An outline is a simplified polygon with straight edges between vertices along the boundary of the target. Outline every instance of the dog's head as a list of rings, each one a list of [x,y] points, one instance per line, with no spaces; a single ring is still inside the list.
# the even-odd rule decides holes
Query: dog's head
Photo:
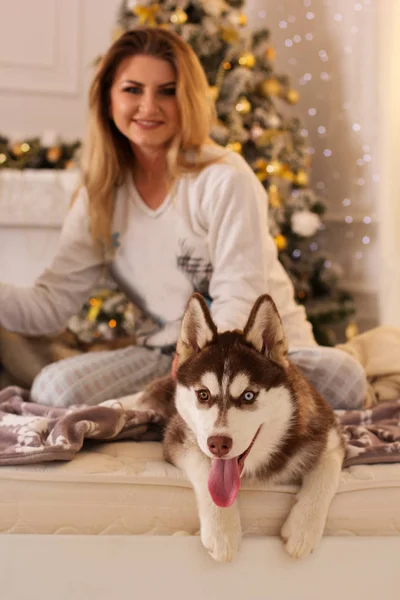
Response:
[[[246,458],[250,452],[262,428],[269,427],[275,431],[284,430],[290,421],[293,410],[290,391],[287,386],[287,344],[279,314],[271,297],[267,295],[259,297],[252,310],[243,332],[233,331],[219,334],[204,300],[199,294],[192,294],[183,318],[178,350],[179,359],[177,373],[176,407],[180,415],[194,434],[203,453],[213,459],[209,482],[210,492],[215,502],[221,506],[228,506],[233,502],[240,484],[240,478]]]

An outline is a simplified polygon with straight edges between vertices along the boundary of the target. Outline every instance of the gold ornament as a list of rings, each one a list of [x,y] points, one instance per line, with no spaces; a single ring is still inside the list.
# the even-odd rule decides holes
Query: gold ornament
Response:
[[[171,15],[170,20],[173,24],[183,24],[187,21],[188,17],[187,13],[182,9],[181,8],[177,8],[173,14]]]
[[[56,163],[61,157],[62,153],[60,147],[56,146],[48,149],[46,155],[47,160],[52,163]]]
[[[259,136],[254,140],[257,147],[261,148],[270,144],[272,139],[278,135],[282,134],[279,130],[273,129],[269,129],[267,130],[266,130]]]
[[[256,58],[255,58],[254,54],[250,53],[251,52],[246,52],[239,57],[238,61],[240,65],[251,69],[255,66],[256,62]]]
[[[281,161],[274,160],[270,162],[269,162],[266,167],[266,171],[269,176],[280,176],[283,171],[284,167],[283,163],[279,162]]]
[[[113,28],[111,37],[112,41],[113,42],[114,42],[120,38],[125,32],[124,28],[122,26],[118,25],[117,26]]]
[[[238,20],[238,22],[239,26],[243,27],[247,25],[247,17],[244,13],[240,13]]]
[[[288,102],[293,105],[298,103],[299,99],[300,96],[298,91],[294,89],[291,89],[286,93],[285,98],[287,101]]]
[[[214,85],[215,86],[209,86],[209,93],[211,98],[214,102],[218,99],[219,93],[219,89],[218,87]]]
[[[2,153],[0,153],[0,165],[5,163],[7,161],[7,157],[6,154]]]
[[[100,311],[103,303],[103,301],[96,298],[91,298],[89,302],[90,304],[90,308],[87,313],[87,320],[90,322],[95,322]]]
[[[231,142],[226,145],[227,148],[237,153],[241,153],[242,149],[242,145],[240,142],[236,141],[237,142]]]
[[[268,47],[265,52],[265,54],[266,58],[270,61],[273,61],[276,57],[276,52],[275,48],[271,47]]]
[[[222,29],[221,27],[221,36],[223,40],[224,41],[228,44],[230,44],[234,43],[239,40],[239,35],[236,29],[232,28],[227,28],[223,27]]]
[[[266,130],[254,140],[257,147],[262,147],[268,145],[275,136],[277,136],[281,134],[280,130],[275,129],[271,128],[271,129]]]
[[[254,167],[259,170],[264,170],[265,172],[268,162],[264,159],[259,158],[261,159],[257,159],[254,164]]]
[[[23,154],[22,145],[23,144],[17,143],[13,145],[11,150],[14,155],[18,157],[22,155]]]
[[[299,170],[296,174],[294,178],[294,183],[299,186],[303,187],[307,186],[309,181],[308,174],[305,170]]]
[[[281,234],[280,234],[276,236],[275,235],[274,240],[278,251],[283,251],[287,246],[287,241],[286,237]]]
[[[244,115],[248,114],[251,110],[252,107],[250,103],[247,99],[246,97],[240,97],[235,107],[239,114]]]
[[[160,11],[160,7],[158,3],[152,5],[148,6],[144,6],[138,5],[133,8],[133,13],[138,17],[139,21],[139,25],[157,26],[156,17]]]
[[[279,208],[281,204],[280,198],[280,194],[278,188],[275,184],[271,184],[268,189],[268,193],[269,205],[273,208]]]
[[[262,182],[266,180],[267,179],[267,175],[265,171],[266,170],[261,170],[263,171],[258,171],[255,173],[258,179]]]
[[[112,320],[109,320],[108,324],[110,328],[115,328],[117,325],[117,321],[114,319],[110,319]]]
[[[28,142],[27,144],[26,142],[21,144],[21,150],[23,153],[27,153],[31,148],[31,147]]]
[[[225,61],[223,64],[223,69],[226,70],[230,70],[232,67],[231,63],[229,61]]]
[[[350,321],[346,327],[345,332],[346,338],[348,341],[352,339],[357,335],[359,334],[359,330],[357,325],[356,323],[352,321],[351,323]]]
[[[259,87],[260,92],[264,97],[273,96],[277,96],[280,94],[281,90],[281,85],[279,81],[277,79],[273,78],[269,78],[260,84],[260,89]]]
[[[284,165],[282,170],[280,174],[281,178],[287,180],[285,181],[293,182],[295,178],[295,175],[293,171],[286,165]]]

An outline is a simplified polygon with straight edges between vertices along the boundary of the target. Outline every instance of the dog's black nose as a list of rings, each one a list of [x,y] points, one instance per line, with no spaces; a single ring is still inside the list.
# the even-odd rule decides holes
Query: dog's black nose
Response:
[[[224,436],[210,436],[207,441],[208,447],[212,454],[218,457],[222,457],[226,455],[231,450],[233,442],[231,438]]]

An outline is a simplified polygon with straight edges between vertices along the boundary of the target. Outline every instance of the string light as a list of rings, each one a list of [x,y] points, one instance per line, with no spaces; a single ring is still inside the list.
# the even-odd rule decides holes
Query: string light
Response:
[[[290,66],[292,79],[305,88],[302,103],[307,102],[307,87],[310,91],[308,95],[309,105],[305,104],[306,124],[299,130],[299,135],[309,139],[308,154],[313,157],[314,173],[320,171],[320,175],[313,185],[317,193],[336,203],[340,223],[346,227],[342,235],[353,244],[357,242],[364,247],[373,245],[374,237],[362,230],[368,226],[370,232],[374,221],[374,216],[365,203],[369,202],[369,194],[361,194],[366,186],[379,183],[379,174],[374,167],[374,148],[365,140],[361,140],[361,134],[364,138],[370,133],[370,126],[361,110],[365,110],[359,86],[351,82],[351,73],[355,82],[357,61],[363,56],[367,33],[363,27],[363,13],[367,16],[368,7],[375,5],[368,0],[356,0],[342,5],[340,10],[335,0],[323,0],[324,13],[314,10],[318,3],[308,0],[304,0],[294,14],[285,14],[280,6],[278,22],[281,32],[281,43],[285,48],[287,62]],[[330,47],[325,47],[323,34],[325,25],[321,20],[329,18],[340,32],[341,46],[341,57],[331,55]],[[347,60],[350,77],[350,84],[341,100],[334,92],[333,86],[340,85],[342,65],[346,66]],[[350,149],[354,143],[355,150],[345,158],[340,145],[343,141]],[[359,262],[367,255],[355,247],[352,253]],[[318,243],[313,241],[309,247],[311,252],[319,251]],[[298,257],[299,248],[295,248],[292,253],[293,258]],[[339,192],[342,196],[335,194],[335,183]],[[326,106],[333,106],[328,114]],[[308,41],[307,45],[301,45],[301,41]],[[356,61],[348,62],[352,55]],[[295,45],[299,47],[298,52],[294,52]],[[304,48],[302,56],[300,48]],[[304,72],[305,64],[308,70]],[[329,123],[324,118],[331,119]],[[315,86],[310,85],[315,81]]]

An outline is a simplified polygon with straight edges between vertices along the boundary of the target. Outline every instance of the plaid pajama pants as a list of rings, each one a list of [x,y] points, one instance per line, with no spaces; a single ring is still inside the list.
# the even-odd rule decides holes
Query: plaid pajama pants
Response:
[[[85,404],[94,405],[109,399],[121,397],[139,391],[154,379],[166,375],[171,369],[172,357],[159,351],[137,346],[133,346],[119,350],[97,352],[80,355],[53,363],[44,368],[35,379],[31,391],[32,401],[59,407],[64,407],[74,404]],[[366,380],[363,368],[353,357],[338,349],[316,346],[291,350],[288,357],[308,378],[334,409],[356,409],[362,407],[366,394]]]

